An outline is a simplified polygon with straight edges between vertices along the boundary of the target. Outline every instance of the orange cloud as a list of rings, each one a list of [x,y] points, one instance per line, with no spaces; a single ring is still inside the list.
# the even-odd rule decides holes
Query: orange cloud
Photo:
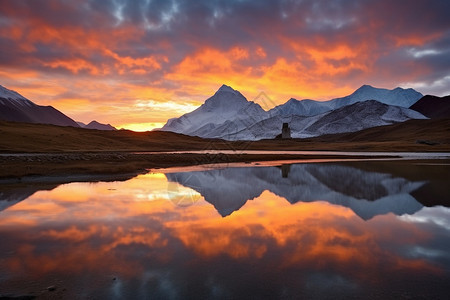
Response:
[[[117,63],[115,65],[118,70],[119,74],[124,74],[127,69],[137,74],[142,75],[150,71],[157,70],[161,69],[161,65],[156,58],[152,56],[143,58],[133,58],[129,56],[123,57],[114,52],[109,49],[105,49],[104,52],[106,55],[111,57],[115,59]],[[165,57],[162,57],[161,60],[167,62],[169,58]]]
[[[46,66],[53,68],[64,68],[75,74],[85,70],[89,72],[90,74],[95,75],[99,75],[101,72],[99,68],[86,60],[82,59],[71,59],[67,60],[54,60],[50,62],[43,62],[43,65]]]
[[[136,10],[136,2],[109,2],[100,7],[70,3],[49,2],[41,9],[32,1],[26,4],[10,3],[0,8],[0,37],[2,41],[0,60],[0,80],[2,85],[16,90],[39,104],[56,104],[74,108],[63,112],[75,119],[86,122],[92,119],[101,119],[113,124],[130,124],[144,128],[144,124],[161,123],[167,119],[178,115],[178,111],[152,113],[148,110],[139,117],[129,106],[139,99],[160,101],[202,103],[223,83],[238,89],[250,100],[263,91],[273,99],[274,104],[281,104],[291,97],[324,100],[347,95],[363,84],[392,88],[402,82],[410,82],[426,89],[443,78],[445,65],[408,55],[408,47],[434,49],[441,56],[447,53],[443,42],[448,35],[440,24],[447,20],[436,7],[430,7],[426,18],[417,18],[417,12],[422,12],[422,6],[415,0],[401,15],[393,14],[399,7],[398,3],[378,1],[353,6],[352,1],[336,4],[343,15],[336,15],[320,4],[316,7],[307,3],[274,5],[269,2],[257,5],[249,2],[243,12],[238,9],[244,2],[231,3],[229,11],[222,10],[219,4],[212,4],[214,14],[208,15],[211,7],[204,2],[197,4],[205,10],[181,12],[185,8],[173,6],[149,8],[158,3],[150,3],[138,8],[153,16],[154,20],[137,18],[131,12]],[[90,113],[76,109],[70,102],[79,99],[81,105],[89,104]],[[130,112],[121,116],[103,107],[112,104],[116,109]],[[213,28],[217,33],[211,34]]]
[[[233,59],[238,60],[247,59],[249,56],[249,51],[241,47],[235,47],[230,50],[230,53],[233,58]]]
[[[258,47],[255,52],[257,56],[262,57],[260,58],[264,58],[268,56],[267,55],[263,48],[262,47]]]

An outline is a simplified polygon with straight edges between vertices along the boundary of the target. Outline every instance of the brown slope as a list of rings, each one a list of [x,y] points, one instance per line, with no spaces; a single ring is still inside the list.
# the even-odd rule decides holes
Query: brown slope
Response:
[[[450,95],[443,97],[439,97],[430,95],[426,95],[409,108],[419,112],[428,117],[434,119],[441,118],[450,118]]]
[[[370,128],[356,132],[328,135],[305,139],[279,140],[263,140],[250,143],[246,148],[251,149],[284,150],[327,150],[350,151],[450,151],[450,119],[441,119],[437,120],[409,120],[405,122],[391,125]],[[428,145],[429,142],[435,145]]]
[[[356,132],[323,136],[305,140],[328,141],[366,142],[370,141],[375,142],[410,140],[412,141],[421,140],[433,140],[442,143],[450,143],[450,119],[442,119],[438,120],[411,120],[401,123],[385,126],[374,127]]]
[[[207,140],[196,137],[187,136],[170,132],[136,132],[125,130],[108,131],[41,124],[20,123],[0,121],[0,152],[53,152],[76,151],[165,151],[189,149],[203,149]]]
[[[215,149],[238,150],[320,150],[355,151],[450,151],[450,119],[442,119],[438,120],[410,120],[402,123],[366,129],[358,132],[329,135],[306,139],[278,140],[266,140],[250,142],[243,141],[233,142],[195,137],[169,132],[158,131],[141,133],[124,130],[106,131],[38,124],[33,124],[9,122],[0,122],[0,152],[56,152],[79,151],[166,151]],[[434,146],[423,142],[431,142]]]

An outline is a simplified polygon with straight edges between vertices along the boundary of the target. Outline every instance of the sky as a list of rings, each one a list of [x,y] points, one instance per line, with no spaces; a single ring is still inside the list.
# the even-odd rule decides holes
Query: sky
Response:
[[[391,89],[396,87],[413,88],[422,93],[442,96],[450,93],[450,0],[306,0],[300,1],[228,0],[0,0],[0,85],[16,91],[39,105],[52,105],[77,121],[88,122],[95,120],[122,128],[141,131],[163,126],[168,118],[177,117],[198,107],[224,83],[240,91],[249,100],[259,101],[262,92],[271,101],[260,101],[265,109],[286,102],[289,98],[325,100],[348,95],[364,84]]]

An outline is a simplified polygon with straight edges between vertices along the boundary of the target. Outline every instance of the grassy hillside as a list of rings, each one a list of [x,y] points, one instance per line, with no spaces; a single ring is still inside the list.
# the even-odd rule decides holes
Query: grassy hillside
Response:
[[[205,142],[204,139],[177,134],[169,132],[135,132],[126,130],[110,131],[102,131],[98,130],[40,124],[20,123],[0,121],[0,152],[60,152],[97,151],[165,151],[189,149],[202,149]]]
[[[441,120],[411,120],[404,123],[372,128],[353,133],[338,134],[306,139],[278,140],[266,140],[251,142],[230,142],[219,140],[205,139],[167,132],[145,132],[141,133],[123,130],[115,131],[103,131],[78,128],[26,123],[0,122],[0,152],[54,152],[139,151],[167,151],[212,149],[241,150],[249,149],[258,150],[309,150],[374,151],[450,151],[450,118]]]

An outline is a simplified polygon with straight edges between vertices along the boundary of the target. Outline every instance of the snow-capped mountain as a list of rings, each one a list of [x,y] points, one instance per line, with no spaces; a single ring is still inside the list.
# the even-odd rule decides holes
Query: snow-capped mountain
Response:
[[[288,122],[291,129],[291,136],[295,138],[311,137],[321,135],[356,131],[371,127],[387,125],[412,119],[425,119],[424,115],[407,109],[423,95],[412,89],[396,88],[392,90],[376,88],[365,84],[348,96],[327,101],[304,100],[300,101],[292,98],[284,104],[277,106],[266,112],[256,103],[249,101],[239,92],[224,84],[216,93],[197,109],[178,118],[170,119],[160,130],[169,131],[207,138],[218,138],[230,140],[253,140],[275,138],[281,131],[282,124]]]
[[[27,99],[16,92],[8,89],[0,85],[0,120],[19,122],[50,124],[62,126],[68,126],[79,127],[79,125],[73,120],[56,109],[51,106],[42,106],[34,104],[33,102]]]
[[[33,103],[18,93],[12,90],[10,90],[0,85],[0,97],[2,100],[7,99],[11,101],[15,102],[19,105],[24,105],[22,104],[28,105],[32,105]]]
[[[413,104],[419,100],[423,95],[411,88],[405,89],[398,87],[392,90],[385,89],[381,88],[376,88],[369,85],[363,85],[353,93],[347,97],[337,98],[324,102],[328,105],[333,109],[339,108],[344,106],[358,102],[369,100],[376,100],[380,102],[388,105],[392,105],[401,107],[408,108]]]
[[[331,134],[357,131],[372,127],[388,125],[395,123],[403,122],[410,119],[427,119],[423,115],[413,110],[401,107],[389,105],[373,100],[370,100],[362,102],[358,102],[332,111],[317,115],[308,117],[297,116],[283,117],[278,115],[264,120],[234,134],[221,137],[228,140],[248,140],[271,139],[276,137],[281,131],[282,122],[288,122],[291,129],[291,136],[294,138],[301,138],[312,137],[327,134]]]
[[[408,108],[422,97],[422,94],[412,89],[408,89],[396,88],[392,90],[377,88],[367,85],[363,85],[353,93],[347,96],[326,101],[318,101],[307,99],[301,100],[297,100],[293,98],[281,105],[275,107],[268,112],[273,116],[275,115],[288,116],[294,115],[305,116],[312,116],[326,112],[359,102],[370,100],[376,100],[385,104]]]
[[[213,96],[209,98],[197,109],[178,118],[169,119],[168,122],[159,130],[168,131],[203,137],[220,137],[226,134],[234,133],[264,119],[268,116],[267,112],[263,110],[259,104],[247,100],[241,93],[226,85],[222,85]]]
[[[389,105],[373,100],[370,100],[362,102],[357,102],[353,104],[341,107],[326,114],[303,131],[303,134],[311,136],[357,131],[372,127],[388,125],[403,122],[412,119],[426,119],[426,117],[419,113],[410,109],[397,106]]]
[[[364,220],[370,219],[377,215],[392,213],[399,215],[415,213],[424,206],[410,194],[422,186],[425,182],[413,181],[383,173],[365,171],[354,167],[331,163],[324,163],[320,164],[302,164],[286,165],[279,167],[261,167],[231,168],[202,171],[171,173],[165,174],[168,180],[196,190],[202,195],[207,202],[211,203],[222,216],[227,216],[239,209],[249,200],[259,197],[263,191],[267,190],[285,199],[292,204],[299,202],[327,201],[332,204],[348,207]],[[344,181],[336,181],[336,178],[343,178]]]
[[[332,110],[332,106],[328,103],[307,99],[301,100],[297,100],[292,98],[283,104],[273,108],[268,112],[273,116],[290,116],[294,115],[301,116],[312,116],[327,112]]]

